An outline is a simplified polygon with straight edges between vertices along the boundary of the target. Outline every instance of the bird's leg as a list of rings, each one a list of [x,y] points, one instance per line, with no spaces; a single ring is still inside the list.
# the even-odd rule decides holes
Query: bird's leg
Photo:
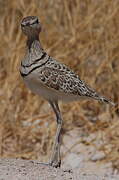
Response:
[[[61,139],[60,137],[61,135],[62,121],[61,115],[58,104],[57,102],[49,102],[51,106],[52,107],[54,112],[55,112],[57,123],[57,129],[55,139],[53,148],[52,153],[50,164],[51,166],[56,167],[60,167],[61,163],[60,150]]]

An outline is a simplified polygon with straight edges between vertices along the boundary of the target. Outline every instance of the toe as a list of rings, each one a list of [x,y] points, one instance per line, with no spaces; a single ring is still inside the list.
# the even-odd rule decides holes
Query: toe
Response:
[[[61,166],[61,161],[53,162],[53,161],[49,163],[49,165],[56,168],[60,168]]]

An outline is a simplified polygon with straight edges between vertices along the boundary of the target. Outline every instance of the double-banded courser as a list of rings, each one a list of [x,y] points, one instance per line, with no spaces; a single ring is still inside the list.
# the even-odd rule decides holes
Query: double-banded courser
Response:
[[[33,16],[28,16],[23,19],[21,23],[21,28],[23,32],[27,37],[27,51],[25,56],[21,63],[20,72],[27,87],[33,92],[45,98],[50,104],[56,116],[57,124],[57,130],[54,145],[50,163],[49,164],[55,167],[60,167],[61,163],[60,150],[60,142],[62,123],[62,119],[59,108],[58,103],[58,101],[70,101],[79,100],[83,98],[83,97],[87,97],[113,105],[115,105],[115,104],[106,98],[100,95],[94,90],[88,86],[85,82],[81,80],[79,76],[77,75],[65,65],[58,62],[55,59],[48,55],[42,47],[41,43],[39,39],[39,34],[41,31],[41,24],[37,17]]]

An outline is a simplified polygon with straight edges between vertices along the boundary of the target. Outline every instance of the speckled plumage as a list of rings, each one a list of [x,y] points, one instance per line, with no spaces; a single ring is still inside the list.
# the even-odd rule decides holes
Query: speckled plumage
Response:
[[[38,83],[43,83],[46,87],[51,89],[57,91],[57,93],[62,93],[61,96],[56,97],[57,99],[55,100],[59,100],[68,101],[68,98],[69,98],[69,101],[72,100],[80,99],[82,97],[91,97],[98,100],[112,103],[104,97],[100,96],[97,92],[88,86],[85,82],[80,79],[78,75],[77,75],[65,65],[60,63],[51,57],[45,52],[41,46],[40,42],[36,40],[32,44],[29,51],[29,48],[25,57],[22,61],[20,71],[24,79],[29,79],[27,78],[33,76],[40,82]],[[65,95],[69,97],[64,99]],[[39,93],[37,94],[40,94],[40,85],[39,88]],[[33,81],[29,82],[32,83],[32,82]],[[45,98],[48,99],[48,98],[49,97]]]
[[[60,100],[65,101],[69,101],[78,100],[85,97],[86,99],[87,97],[91,98],[114,105],[114,103],[104,97],[100,95],[94,90],[88,86],[85,82],[81,80],[79,76],[77,75],[65,65],[57,61],[46,53],[42,47],[40,42],[39,39],[39,34],[41,30],[41,25],[39,22],[37,17],[31,16],[23,19],[21,24],[22,30],[27,37],[28,37],[27,42],[27,52],[24,58],[21,63],[20,72],[23,78],[26,85],[35,93],[42,96],[43,97],[47,100],[48,100],[54,111],[56,115],[57,121],[58,126],[57,127],[56,140],[55,141],[53,153],[51,160],[51,165],[56,166],[54,167],[60,166],[61,161],[60,154],[60,134],[61,130],[62,120],[60,112],[58,105],[58,101]]]

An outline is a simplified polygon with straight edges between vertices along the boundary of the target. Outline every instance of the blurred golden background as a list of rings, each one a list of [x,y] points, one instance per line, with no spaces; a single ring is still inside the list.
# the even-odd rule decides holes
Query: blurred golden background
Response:
[[[39,17],[43,28],[40,37],[43,46],[49,54],[58,60],[64,63],[74,70],[84,80],[92,87],[102,94],[118,103],[119,95],[119,1],[117,0],[64,0],[30,0],[2,0],[0,3],[0,88],[0,157],[17,157],[27,159],[38,159],[42,161],[45,161],[49,159],[50,154],[56,127],[55,117],[47,102],[41,98],[31,93],[31,91],[26,88],[19,73],[19,65],[25,50],[25,36],[21,33],[20,24],[22,18],[28,15],[35,15]],[[63,134],[67,133],[70,130],[77,128],[82,129],[83,133],[88,136],[90,133],[99,131],[102,135],[100,137],[104,142],[101,148],[106,154],[104,161],[110,161],[113,163],[113,167],[119,168],[119,113],[109,106],[93,100],[85,100],[78,102],[74,102],[67,104],[60,104],[61,109],[64,121],[63,128]]]

